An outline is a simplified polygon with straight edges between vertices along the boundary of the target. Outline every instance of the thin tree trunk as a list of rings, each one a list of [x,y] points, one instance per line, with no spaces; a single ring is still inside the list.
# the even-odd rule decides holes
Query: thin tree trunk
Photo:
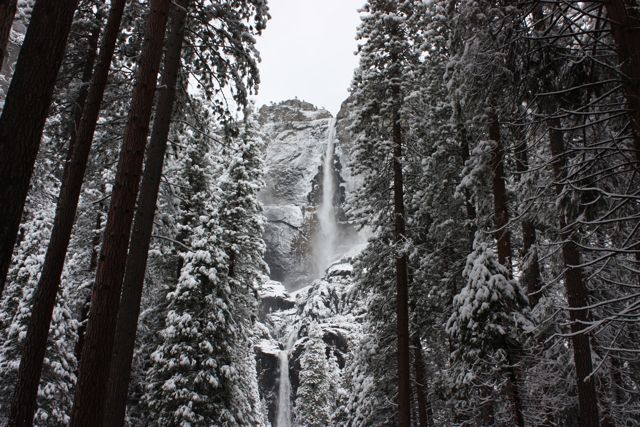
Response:
[[[33,8],[31,21],[26,33],[11,83],[8,90],[0,122],[0,193],[0,296],[3,290],[26,199],[30,181],[40,143],[45,121],[52,98],[55,82],[62,60],[65,46],[78,0],[37,0]]]
[[[525,218],[522,221],[522,228],[523,250],[522,257],[524,261],[525,268],[523,274],[525,283],[527,287],[527,291],[530,307],[532,308],[536,306],[541,296],[540,294],[542,283],[539,261],[536,246],[537,235],[535,226],[532,221]],[[526,141],[523,139],[515,150],[516,164],[516,169],[519,174],[525,174],[528,170],[528,151]]]
[[[70,426],[99,426],[103,419],[107,393],[107,386],[120,296],[127,254],[127,250],[140,178],[159,66],[161,58],[170,0],[152,0],[145,33],[142,51],[136,76],[136,80],[115,179],[92,296],[92,301],[80,366],[80,373],[75,393]]]
[[[84,345],[84,340],[90,307],[91,297],[91,289],[89,289],[81,310],[79,326],[77,331],[78,337],[74,350],[74,354],[77,360],[81,359],[82,350]],[[94,231],[94,235],[92,239],[92,245],[89,272],[94,275],[97,267],[97,263],[101,232],[103,214],[102,209],[102,204],[101,202],[96,218],[96,225]],[[76,376],[78,376],[78,372],[76,372]],[[78,365],[77,370],[80,369]]]
[[[398,403],[399,427],[406,427],[410,426],[410,401],[411,397],[410,386],[409,316],[408,309],[408,265],[407,254],[402,248],[404,244],[406,234],[402,161],[402,149],[403,141],[399,113],[394,110],[393,117],[393,132],[394,154],[393,166],[394,176],[394,205],[395,227],[395,242],[396,250],[401,252],[395,257],[396,273],[396,299],[397,321],[398,355]]]
[[[82,122],[82,117],[86,104],[94,68],[98,54],[98,44],[103,23],[103,18],[101,10],[101,6],[97,6],[97,11],[95,18],[97,21],[92,30],[89,37],[81,80],[82,84],[80,88],[76,99],[72,108],[72,115],[73,119],[69,123],[68,135],[70,140],[66,161],[67,163],[71,161],[73,153],[73,145],[78,135],[78,131]]]
[[[104,426],[120,426],[124,424],[127,394],[131,371],[145,273],[154,219],[169,131],[179,69],[186,17],[189,0],[178,0],[171,13],[171,21],[167,37],[162,79],[156,103],[156,110],[145,165],[125,270],[122,295],[118,314],[108,387]]]
[[[507,201],[502,141],[498,117],[494,110],[490,116],[489,133],[489,138],[495,142],[495,146],[493,152],[493,170],[492,185],[494,200],[495,226],[496,228],[495,237],[497,241],[498,253],[498,258],[500,263],[507,268],[510,274],[512,273],[512,254],[510,234],[508,229],[509,219],[509,215]],[[507,381],[507,393],[513,404],[516,422],[519,427],[524,427],[524,420],[522,406],[522,402],[516,381],[518,377],[516,366],[510,366]],[[509,358],[513,358],[511,353],[511,349],[505,347]]]
[[[4,63],[4,59],[6,55],[6,50],[14,18],[16,12],[17,0],[0,0],[0,70]]]
[[[420,427],[428,427],[432,426],[431,420],[429,415],[430,409],[431,409],[426,391],[427,387],[426,383],[424,362],[422,352],[422,346],[418,334],[414,334],[414,356],[415,364],[414,366],[416,382],[416,391],[418,407],[418,418]]]
[[[510,233],[508,229],[509,217],[504,171],[503,152],[500,127],[497,115],[494,110],[490,116],[489,131],[489,138],[495,142],[495,146],[493,152],[493,169],[492,184],[494,200],[494,206],[495,224],[496,228],[495,237],[497,241],[498,257],[499,262],[508,269],[511,274],[512,270],[512,265],[511,261],[512,257]]]
[[[38,385],[45,353],[49,329],[71,233],[75,218],[82,184],[98,116],[123,12],[125,0],[114,0],[111,4],[111,8],[105,32],[101,41],[100,56],[91,80],[78,131],[69,148],[71,152],[70,159],[65,166],[52,232],[39,281],[33,299],[33,305],[19,370],[15,396],[13,397],[10,421],[16,425],[26,425],[31,423],[34,416]]]
[[[589,319],[588,312],[586,308],[588,292],[584,282],[580,259],[580,253],[572,232],[567,226],[571,220],[567,218],[567,208],[558,211],[560,238],[563,243],[561,248],[565,267],[565,285],[571,322],[572,339],[580,414],[580,426],[585,427],[599,427],[598,408],[598,402],[593,378],[587,378],[593,370],[590,341],[587,333],[581,333]],[[564,139],[558,118],[549,118],[549,129],[550,147],[553,158],[553,169],[556,181],[560,187],[567,174],[567,164]],[[562,190],[558,187],[559,195]]]

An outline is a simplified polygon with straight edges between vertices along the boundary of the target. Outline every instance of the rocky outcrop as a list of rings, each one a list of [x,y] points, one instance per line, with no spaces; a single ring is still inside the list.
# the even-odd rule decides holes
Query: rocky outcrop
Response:
[[[297,284],[305,282],[312,267],[309,257],[310,251],[310,239],[317,200],[317,184],[323,156],[327,142],[329,124],[332,117],[328,111],[320,109],[306,102],[297,100],[291,100],[263,107],[259,111],[259,119],[266,142],[265,169],[265,186],[260,195],[267,221],[265,228],[264,239],[267,245],[265,259],[270,268],[270,278],[283,282],[289,288],[294,288]]]
[[[310,285],[289,294],[279,283],[271,281],[266,283],[268,291],[261,291],[261,311],[264,315],[258,326],[260,339],[256,347],[260,392],[267,405],[270,421],[275,420],[277,404],[279,368],[278,355],[284,346],[281,342],[293,334],[294,343],[289,353],[289,376],[294,400],[299,383],[300,361],[304,353],[311,325],[318,329],[326,346],[327,357],[335,357],[339,368],[344,368],[346,357],[360,333],[359,314],[358,304],[350,298],[353,284],[351,259],[345,259],[330,266],[323,278],[315,281]],[[293,306],[289,307],[289,302],[293,302]]]

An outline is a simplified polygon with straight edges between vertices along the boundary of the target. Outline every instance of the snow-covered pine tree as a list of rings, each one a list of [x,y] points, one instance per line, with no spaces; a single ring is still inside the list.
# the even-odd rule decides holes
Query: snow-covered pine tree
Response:
[[[153,425],[180,425],[192,423],[207,424],[217,419],[220,423],[232,422],[233,416],[221,406],[231,391],[223,388],[235,374],[230,368],[230,357],[223,338],[225,331],[234,328],[230,308],[231,290],[223,280],[227,270],[228,258],[221,246],[222,230],[219,223],[218,206],[220,199],[219,191],[214,189],[211,177],[212,166],[207,137],[197,136],[190,139],[183,152],[182,184],[185,188],[182,209],[188,215],[181,220],[180,233],[184,248],[181,254],[182,265],[178,281],[174,289],[167,294],[168,310],[166,314],[164,328],[160,333],[160,344],[151,355],[151,364],[147,372],[148,385],[144,400]]]
[[[16,262],[10,270],[8,286],[0,306],[2,326],[2,342],[0,349],[0,417],[8,415],[23,346],[31,311],[31,301],[42,265],[53,218],[53,206],[39,206],[39,211],[31,220],[24,224],[22,240],[14,255]],[[35,426],[60,426],[68,423],[72,400],[72,391],[76,378],[75,374],[77,362],[73,350],[77,337],[77,323],[74,316],[67,286],[63,286],[54,310],[43,368],[42,377],[38,391],[37,406],[34,422]]]
[[[496,422],[502,425],[512,425],[517,422],[514,407],[517,403],[513,402],[514,388],[519,386],[517,376],[518,362],[513,356],[522,352],[522,337],[530,322],[528,318],[528,303],[525,295],[504,266],[499,263],[495,254],[485,243],[476,242],[474,250],[469,256],[463,273],[466,284],[453,299],[453,312],[445,327],[453,345],[452,364],[454,388],[465,397],[458,409],[459,413],[466,413],[467,421],[478,423]]]
[[[418,27],[413,25],[422,2],[410,1],[370,0],[363,6],[360,26],[358,30],[360,61],[352,83],[351,94],[355,109],[353,130],[356,136],[352,166],[355,173],[361,176],[363,185],[358,189],[352,209],[360,221],[377,229],[379,238],[394,246],[394,250],[381,252],[388,256],[386,262],[395,263],[395,314],[397,329],[395,342],[389,342],[389,352],[394,344],[397,357],[397,406],[394,410],[397,424],[401,426],[409,426],[411,413],[408,287],[409,289],[408,255],[411,245],[406,226],[404,173],[407,142],[405,135],[407,123],[404,108],[405,99],[411,90],[411,67],[417,63],[418,57],[415,48],[420,31]],[[387,319],[391,318],[392,312],[386,312]]]
[[[294,406],[294,414],[296,425],[303,427],[324,426],[332,424],[332,417],[337,408],[339,377],[339,369],[335,357],[328,349],[322,338],[322,332],[317,324],[310,324],[308,331],[308,336],[304,345],[304,350],[300,359],[301,369],[298,374],[299,381]]]
[[[257,312],[257,292],[261,282],[261,278],[268,269],[264,260],[265,245],[262,236],[264,229],[264,219],[261,206],[257,198],[258,192],[262,187],[264,143],[251,107],[245,109],[243,122],[239,124],[239,136],[231,141],[230,146],[227,150],[230,158],[228,168],[221,180],[220,187],[221,194],[220,221],[223,242],[228,261],[228,270],[225,278],[231,291],[231,310],[234,314],[236,330],[228,333],[226,344],[231,352],[233,366],[237,374],[232,380],[232,395],[226,403],[238,424],[253,425],[265,424],[265,414],[261,413],[260,397],[258,391],[255,359],[249,355],[253,352],[253,327]]]

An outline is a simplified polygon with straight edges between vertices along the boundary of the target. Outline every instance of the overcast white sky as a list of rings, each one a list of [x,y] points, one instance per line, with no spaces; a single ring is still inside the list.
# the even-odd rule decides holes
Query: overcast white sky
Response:
[[[268,0],[271,18],[257,44],[262,60],[260,66],[261,78],[260,91],[256,99],[257,106],[296,97],[326,108],[335,115],[338,111],[341,103],[347,96],[354,69],[357,65],[355,33],[359,20],[357,9],[364,4],[364,0]]]

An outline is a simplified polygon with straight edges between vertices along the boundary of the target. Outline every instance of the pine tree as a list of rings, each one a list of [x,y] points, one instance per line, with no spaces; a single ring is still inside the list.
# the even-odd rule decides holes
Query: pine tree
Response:
[[[211,188],[212,181],[209,174],[212,169],[206,139],[197,138],[188,145],[184,154],[184,182],[193,190],[184,197],[184,206],[190,215],[182,221],[182,232],[187,236],[184,240],[188,246],[181,255],[183,262],[179,278],[174,290],[167,294],[168,308],[159,346],[152,354],[152,363],[148,371],[148,384],[144,400],[149,412],[154,414],[155,425],[179,425],[185,423],[207,424],[217,420],[220,424],[233,423],[233,415],[223,406],[230,393],[229,385],[236,373],[231,364],[228,343],[225,339],[225,332],[236,327],[232,313],[231,290],[225,280],[228,262],[228,257],[221,247],[221,230],[218,213],[219,194]]]
[[[360,63],[355,75],[351,91],[354,102],[358,107],[354,130],[358,136],[355,154],[354,171],[362,175],[364,184],[357,197],[367,222],[374,226],[388,227],[393,223],[395,252],[393,256],[396,266],[396,299],[398,390],[398,426],[409,426],[411,412],[408,292],[408,237],[406,231],[406,224],[404,176],[404,152],[406,148],[405,119],[403,112],[404,97],[408,95],[405,76],[415,57],[409,39],[411,19],[415,10],[414,2],[398,2],[382,0],[368,2],[363,8],[362,22],[357,36],[364,41],[359,47]],[[387,190],[393,188],[393,212],[389,211],[389,195]],[[380,169],[382,163],[385,169]]]
[[[19,247],[15,257],[19,262],[12,267],[9,276],[9,286],[2,302],[3,323],[6,327],[0,352],[1,383],[0,406],[1,412],[8,417],[13,392],[18,374],[19,361],[24,349],[27,328],[31,314],[31,305],[44,257],[44,253],[51,228],[53,212],[49,206],[42,206],[40,213],[25,225],[25,240]],[[71,301],[67,284],[59,297],[54,312],[47,345],[46,356],[43,362],[43,374],[38,390],[37,409],[33,423],[39,426],[56,426],[68,423],[71,406],[71,392],[75,382],[76,361],[72,348],[77,338],[77,325],[70,305]]]
[[[169,0],[153,0],[151,4],[136,81],[115,180],[105,231],[92,297],[92,301],[80,368],[70,426],[100,424],[103,416],[118,308],[130,231],[137,194],[158,72],[160,63],[169,7]]]
[[[476,422],[486,422],[486,415],[473,413],[481,408],[487,411],[493,411],[498,423],[513,423],[517,421],[520,402],[512,401],[514,414],[501,414],[496,411],[493,393],[503,387],[519,387],[514,374],[514,368],[518,361],[513,359],[513,353],[522,349],[522,334],[529,324],[527,299],[506,268],[498,262],[492,251],[484,243],[477,243],[473,253],[468,256],[467,264],[463,273],[466,283],[453,300],[453,312],[446,325],[446,329],[451,338],[453,347],[452,357],[454,376],[454,386],[461,392],[465,392],[472,417],[479,417]]]
[[[327,348],[322,338],[321,333],[316,324],[309,327],[309,332],[300,361],[301,369],[299,373],[299,384],[296,394],[294,410],[296,425],[308,427],[326,425],[330,425],[336,406],[338,394],[336,388],[339,383],[338,378],[339,372],[337,364],[333,354],[327,355]]]
[[[96,69],[91,78],[89,89],[80,95],[80,120],[73,123],[72,139],[69,145],[68,161],[65,166],[52,233],[39,283],[34,296],[33,309],[21,364],[11,418],[15,422],[28,422],[33,416],[38,381],[43,359],[49,327],[74,222],[92,141],[106,84],[112,58],[125,4],[124,0],[119,0],[111,3],[111,7],[102,41]],[[93,69],[92,63],[86,68]],[[91,54],[96,55],[95,49]]]
[[[61,65],[66,41],[78,0],[66,0],[57,4],[44,0],[37,0],[33,9],[30,22],[11,83],[7,93],[0,121],[0,181],[6,184],[0,187],[0,296],[4,287],[13,249],[18,233],[19,224],[23,211],[48,109],[50,105],[56,76]]]

